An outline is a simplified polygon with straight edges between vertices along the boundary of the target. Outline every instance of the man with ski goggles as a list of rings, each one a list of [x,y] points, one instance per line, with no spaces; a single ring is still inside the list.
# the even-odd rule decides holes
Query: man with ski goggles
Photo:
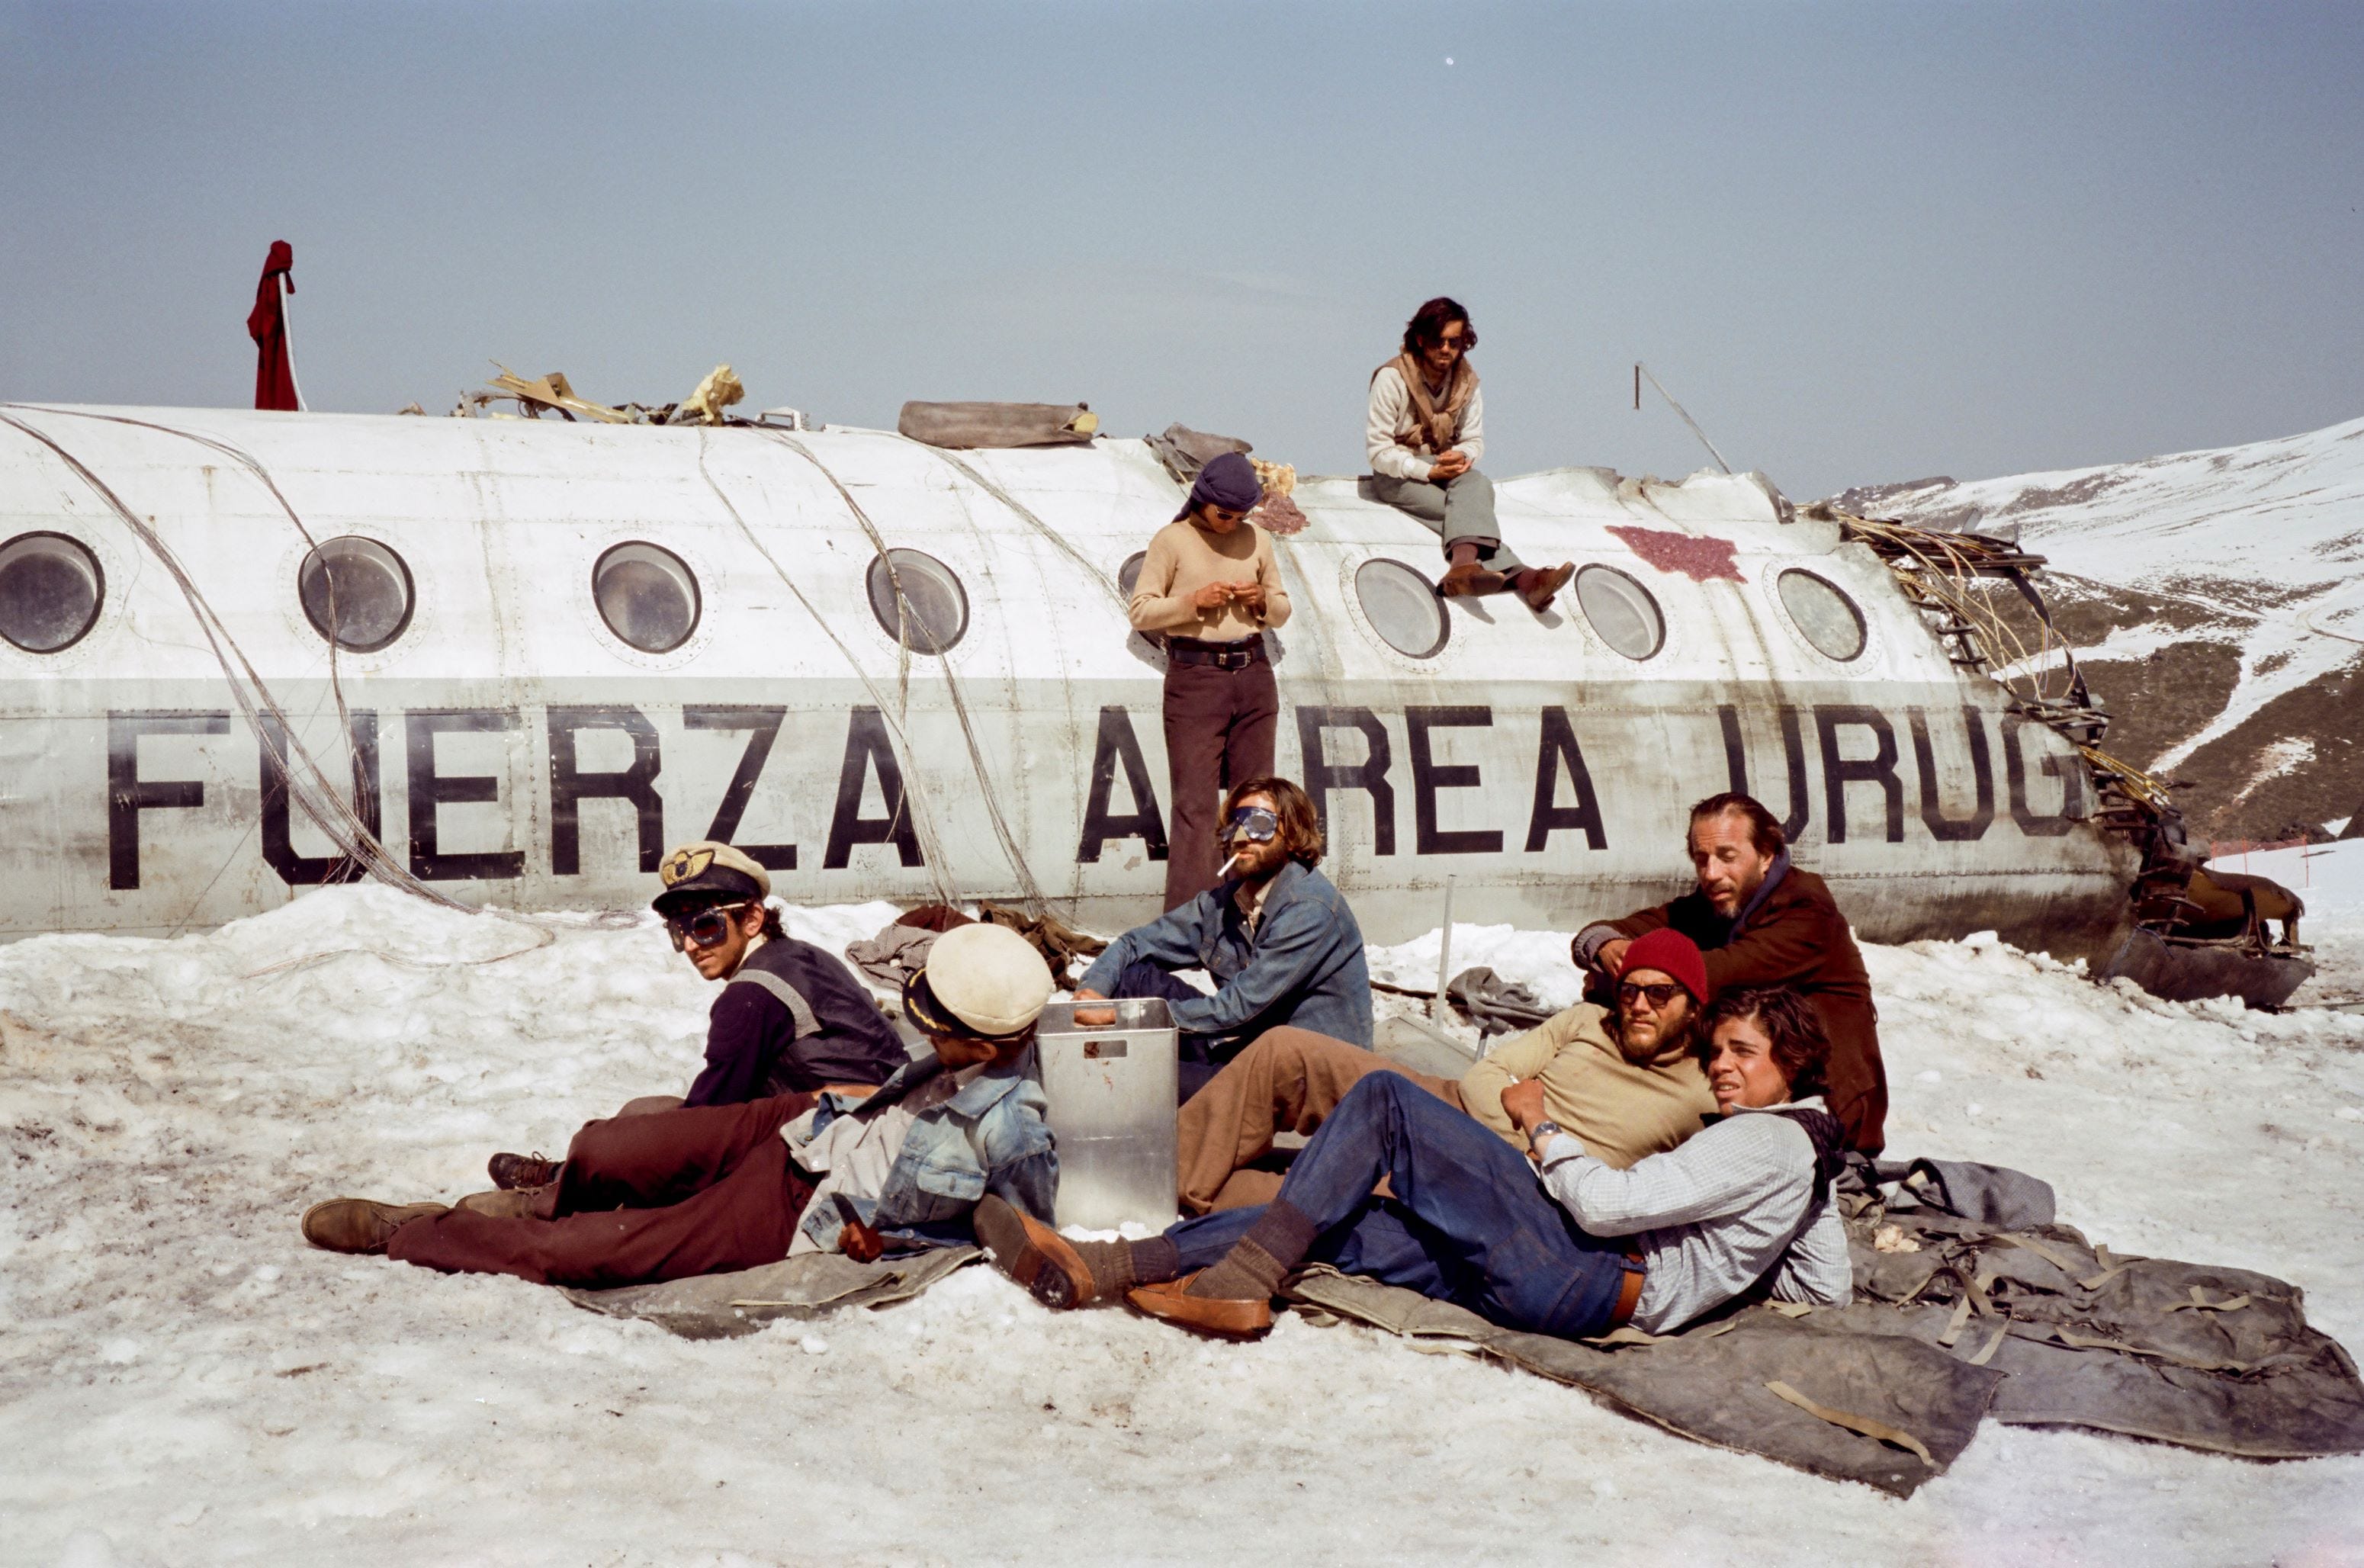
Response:
[[[1182,1035],[1180,1088],[1186,1101],[1247,1042],[1276,1025],[1292,1025],[1368,1048],[1374,1022],[1362,934],[1341,892],[1316,869],[1324,850],[1321,826],[1310,798],[1292,781],[1266,777],[1241,782],[1228,796],[1218,849],[1223,855],[1218,885],[1116,940],[1093,964],[1074,994],[1079,999],[1164,997]],[[1174,972],[1203,968],[1219,986],[1214,995],[1204,994]],[[1095,1014],[1079,1012],[1076,1022],[1093,1027]]]

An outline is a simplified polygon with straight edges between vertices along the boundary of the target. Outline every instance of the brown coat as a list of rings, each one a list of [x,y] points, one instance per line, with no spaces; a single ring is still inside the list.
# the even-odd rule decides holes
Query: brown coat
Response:
[[[1729,930],[1725,920],[1696,889],[1657,908],[1645,910],[1611,924],[1621,936],[1632,938],[1668,925],[1693,939],[1704,954],[1711,997],[1737,987],[1790,985],[1812,999],[1830,1039],[1827,1103],[1847,1133],[1849,1147],[1872,1156],[1883,1149],[1888,1092],[1877,1036],[1877,1014],[1861,954],[1823,878],[1791,867],[1739,930]]]

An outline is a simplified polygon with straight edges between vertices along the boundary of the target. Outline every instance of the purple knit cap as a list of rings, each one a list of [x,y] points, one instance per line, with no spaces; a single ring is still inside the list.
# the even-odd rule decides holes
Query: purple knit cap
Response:
[[[1210,504],[1222,510],[1244,513],[1254,508],[1262,498],[1262,487],[1251,460],[1240,453],[1223,453],[1210,460],[1199,471],[1182,510],[1176,514],[1176,521],[1189,516],[1201,506]]]

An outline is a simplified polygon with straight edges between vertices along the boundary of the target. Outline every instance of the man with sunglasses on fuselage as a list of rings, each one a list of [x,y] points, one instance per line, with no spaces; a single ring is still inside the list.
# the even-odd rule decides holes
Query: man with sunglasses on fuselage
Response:
[[[1163,709],[1172,813],[1164,906],[1172,911],[1215,884],[1221,857],[1210,809],[1225,790],[1274,771],[1278,694],[1261,633],[1286,623],[1291,609],[1267,532],[1246,520],[1263,494],[1253,463],[1238,453],[1213,457],[1199,472],[1180,512],[1150,541],[1128,610],[1134,631],[1162,637],[1168,666],[1164,685]]]
[[[1310,799],[1291,780],[1263,777],[1242,781],[1225,801],[1222,848],[1229,851],[1219,883],[1151,924],[1123,934],[1099,956],[1074,991],[1076,999],[1165,998],[1182,1034],[1180,1092],[1186,1103],[1245,1043],[1275,1026],[1291,1025],[1368,1049],[1374,1016],[1363,936],[1343,895],[1317,868],[1325,846]],[[1203,968],[1218,983],[1212,997],[1197,991],[1173,971]],[[1084,1010],[1075,1019],[1087,1027],[1114,1022],[1114,1014]]]

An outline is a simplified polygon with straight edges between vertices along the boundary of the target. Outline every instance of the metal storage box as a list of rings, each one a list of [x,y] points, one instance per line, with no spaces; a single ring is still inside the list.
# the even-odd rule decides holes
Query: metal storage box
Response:
[[[1176,1205],[1177,1033],[1163,999],[1135,999],[1104,1002],[1053,1002],[1045,1007],[1038,1025],[1037,1046],[1051,1127],[1055,1137],[1060,1172],[1055,1217],[1059,1225],[1107,1230],[1131,1220],[1160,1230],[1174,1220]],[[1115,1007],[1114,1025],[1084,1030],[1073,1023],[1077,1008]]]

